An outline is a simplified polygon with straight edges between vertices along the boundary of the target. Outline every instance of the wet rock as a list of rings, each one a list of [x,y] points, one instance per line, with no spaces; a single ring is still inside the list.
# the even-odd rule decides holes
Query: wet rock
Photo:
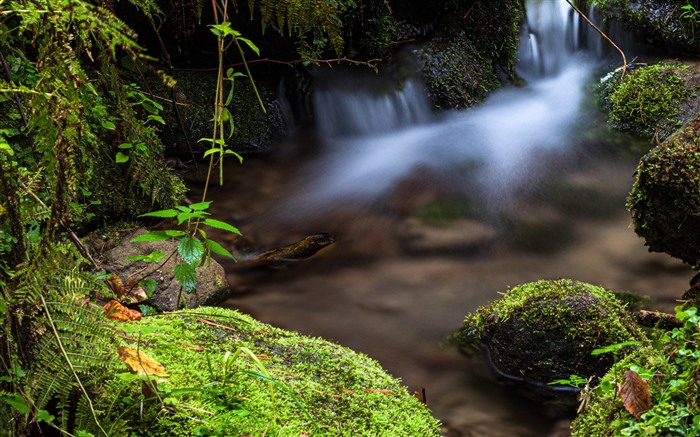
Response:
[[[577,388],[547,385],[552,381],[569,379],[572,374],[584,377],[602,376],[616,360],[614,354],[591,355],[594,349],[632,340],[644,341],[646,337],[633,321],[632,317],[610,291],[586,283],[565,279],[553,280],[542,280],[517,286],[507,291],[499,300],[478,309],[476,313],[467,316],[463,328],[448,341],[466,353],[481,350],[501,381],[514,385],[520,394],[546,402],[557,411],[572,413],[575,409]],[[628,347],[618,351],[618,357],[627,351]]]
[[[415,218],[408,218],[398,228],[399,237],[403,250],[408,253],[425,255],[430,254],[464,254],[476,252],[487,247],[496,241],[499,235],[498,231],[493,228],[475,220],[457,220],[442,226],[427,224]]]
[[[637,178],[628,199],[627,205],[632,215],[633,226],[636,233],[644,239],[651,252],[664,252],[692,266],[700,264],[700,175],[700,114],[678,132],[653,149],[641,159],[637,171]]]
[[[682,8],[684,2],[673,0],[643,0],[631,2],[623,2],[604,0],[595,0],[594,2],[606,19],[610,19],[620,22],[627,28],[639,35],[638,39],[649,43],[668,52],[677,54],[696,55],[700,52],[700,35],[697,31],[696,19],[691,15],[695,9],[689,10]]]
[[[157,286],[147,303],[160,311],[172,311],[176,310],[177,297],[180,292],[180,284],[175,278],[173,271],[176,265],[183,262],[179,255],[175,254],[164,265],[157,269],[158,264],[149,264],[139,261],[125,261],[126,258],[137,255],[147,255],[154,251],[164,251],[166,258],[177,249],[177,242],[171,241],[149,242],[129,242],[134,238],[145,233],[145,229],[139,229],[124,237],[121,244],[105,252],[102,259],[105,270],[114,273],[125,282],[129,279],[137,281],[144,279],[156,279]],[[213,259],[208,265],[197,268],[197,286],[196,293],[190,294],[182,292],[180,305],[189,308],[193,308],[204,305],[216,305],[226,298],[231,291],[222,266]]]

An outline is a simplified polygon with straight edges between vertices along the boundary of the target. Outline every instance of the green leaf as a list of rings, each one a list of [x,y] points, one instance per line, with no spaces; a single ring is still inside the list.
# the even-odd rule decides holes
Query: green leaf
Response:
[[[206,245],[210,250],[212,252],[219,255],[225,256],[234,259],[236,258],[226,249],[220,245],[220,244],[213,240],[208,239],[204,239]]]
[[[627,346],[636,345],[641,344],[641,341],[626,341],[624,342],[618,343],[607,346],[600,348],[594,349],[590,354],[595,356],[598,355],[617,351]]]
[[[48,411],[44,410],[39,410],[36,417],[38,422],[42,422],[51,423],[55,420],[55,416],[51,415]]]
[[[206,202],[202,202],[189,205],[189,208],[193,210],[199,211],[208,209],[208,208],[212,202],[213,201],[204,201]]]
[[[116,159],[115,157],[117,163],[124,163],[128,161],[129,160],[129,156],[121,152],[117,152],[116,157]]]
[[[181,213],[177,214],[178,225],[181,224],[186,221],[195,218],[197,219],[205,217],[203,216],[209,214],[203,211],[194,211],[196,212],[191,212]]]
[[[111,130],[115,129],[116,127],[116,125],[112,122],[108,120],[105,120],[101,122],[101,126],[106,129]]]
[[[130,240],[132,242],[153,242],[169,240],[172,237],[164,231],[151,231],[141,235]]]
[[[147,296],[150,297],[153,292],[155,291],[157,284],[156,280],[150,279],[145,279],[139,282],[139,284],[143,287],[145,287]]]
[[[190,237],[185,237],[180,240],[178,247],[178,252],[185,262],[189,264],[196,264],[201,259],[204,254],[204,247],[199,239]]]
[[[133,144],[129,143],[123,143],[119,145],[118,148],[122,150],[127,150],[132,148],[133,146]]]
[[[164,210],[160,210],[142,214],[138,217],[151,217],[168,218],[172,218],[177,216],[178,213],[179,212],[173,209],[166,209]]]
[[[189,264],[179,264],[174,267],[174,274],[177,280],[179,281],[183,288],[187,293],[193,293],[196,289],[196,284],[197,280],[195,267]]]
[[[204,219],[202,223],[206,225],[214,228],[228,231],[234,233],[238,235],[242,235],[240,231],[235,227],[225,222],[213,219]]]
[[[163,251],[154,251],[147,255],[136,255],[125,258],[125,261],[141,261],[149,263],[155,263],[160,261],[164,258],[165,254]]]
[[[21,414],[29,414],[30,410],[25,401],[20,394],[16,393],[4,396],[0,396],[0,403],[3,403],[12,407],[16,410]]]
[[[250,40],[246,38],[240,37],[238,37],[238,40],[241,41],[246,44],[249,48],[255,52],[257,56],[260,56],[260,51],[258,47]]]

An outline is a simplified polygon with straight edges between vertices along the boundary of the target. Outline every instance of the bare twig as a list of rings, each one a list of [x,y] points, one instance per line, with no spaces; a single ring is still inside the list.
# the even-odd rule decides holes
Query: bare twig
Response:
[[[577,7],[569,0],[565,0],[586,22],[604,38],[619,52],[622,57],[623,61],[622,72],[621,77],[624,77],[626,73],[627,60],[625,55],[618,45],[617,45],[601,30],[597,26]]]

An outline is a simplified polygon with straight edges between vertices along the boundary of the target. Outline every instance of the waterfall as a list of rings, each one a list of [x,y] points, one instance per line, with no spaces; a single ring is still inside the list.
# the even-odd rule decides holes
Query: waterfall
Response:
[[[448,172],[466,162],[479,163],[467,182],[496,198],[505,199],[512,188],[540,175],[538,167],[547,164],[540,158],[543,154],[566,150],[582,134],[575,131],[585,93],[584,89],[595,63],[585,52],[583,45],[590,46],[593,38],[565,0],[544,1],[528,0],[526,17],[523,21],[517,70],[529,82],[527,87],[503,89],[490,96],[486,102],[470,110],[433,116],[421,85],[416,81],[406,81],[398,91],[362,76],[325,76],[315,96],[317,128],[323,151],[302,173],[303,187],[297,198],[289,200],[296,213],[314,212],[351,202],[370,202],[387,192],[400,179],[420,165]]]

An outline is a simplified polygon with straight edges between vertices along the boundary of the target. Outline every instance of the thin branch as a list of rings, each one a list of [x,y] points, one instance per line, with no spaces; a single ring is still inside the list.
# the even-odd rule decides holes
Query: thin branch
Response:
[[[263,63],[270,63],[286,65],[290,66],[301,63],[324,64],[331,67],[335,64],[342,63],[346,63],[354,65],[363,65],[372,68],[376,68],[376,64],[383,60],[379,58],[376,58],[365,61],[360,61],[345,57],[340,58],[328,59],[305,59],[289,61],[285,61],[267,58],[263,58],[249,61],[230,64],[224,66],[225,69],[239,67],[246,64]],[[211,67],[213,68],[174,68],[174,70],[181,71],[190,71],[209,72],[218,70],[218,68]]]
[[[622,72],[621,77],[624,77],[626,73],[627,60],[625,55],[619,46],[618,46],[602,31],[577,7],[569,0],[565,0],[586,22],[604,38],[621,54],[623,61]]]

